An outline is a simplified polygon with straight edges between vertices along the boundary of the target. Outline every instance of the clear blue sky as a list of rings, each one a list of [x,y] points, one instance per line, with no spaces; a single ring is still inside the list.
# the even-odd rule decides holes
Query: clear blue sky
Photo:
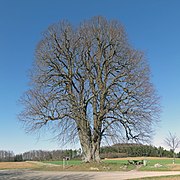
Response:
[[[58,22],[59,20],[66,19],[76,25],[85,19],[88,19],[93,16],[100,15],[104,16],[109,19],[117,19],[123,24],[127,32],[129,38],[129,42],[136,48],[144,51],[150,65],[152,74],[152,80],[161,98],[162,111],[161,118],[161,122],[156,129],[156,133],[152,144],[164,146],[163,140],[169,131],[180,136],[179,126],[180,128],[180,9],[180,0],[75,0],[0,0],[0,91],[0,149],[8,150],[12,150],[16,153],[18,153],[34,149],[53,149],[62,148],[55,142],[48,141],[49,136],[44,136],[39,141],[35,136],[26,134],[18,121],[17,116],[21,109],[17,102],[19,98],[28,87],[28,71],[31,67],[34,57],[34,52],[36,45],[41,38],[41,34],[50,24]]]

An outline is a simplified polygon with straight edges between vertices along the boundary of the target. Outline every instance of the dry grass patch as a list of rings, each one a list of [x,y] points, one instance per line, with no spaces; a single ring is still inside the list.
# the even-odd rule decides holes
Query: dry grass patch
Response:
[[[171,170],[176,171],[180,171],[180,164],[169,164],[167,165]]]
[[[27,162],[0,162],[0,169],[31,169],[32,167],[32,169],[37,167],[38,165],[33,163]]]

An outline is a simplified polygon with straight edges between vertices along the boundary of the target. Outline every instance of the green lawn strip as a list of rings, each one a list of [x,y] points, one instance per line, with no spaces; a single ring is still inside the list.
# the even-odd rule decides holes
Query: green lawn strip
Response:
[[[67,164],[70,165],[79,165],[83,162],[79,160],[68,160],[70,161],[65,161],[66,166]],[[43,161],[43,163],[46,163],[58,165],[63,165],[63,161]]]
[[[106,164],[119,165],[123,165],[127,164],[127,160],[103,160],[102,162]],[[77,165],[84,164],[82,161],[78,160],[68,160],[70,161],[66,161],[65,163],[71,165]],[[63,165],[63,161],[43,161],[43,163],[46,163],[58,165]]]
[[[167,159],[169,158],[165,159],[156,159],[148,160],[147,164],[148,162],[148,165],[154,165],[158,163],[162,165],[172,164],[173,160],[171,158]],[[178,164],[180,164],[180,159],[176,159],[175,163]]]
[[[143,166],[143,165],[137,170],[148,171],[167,171],[172,169],[170,168],[172,167],[168,166],[172,164],[172,158],[163,159],[159,158],[160,159],[148,159],[147,162],[147,166]],[[130,166],[128,165],[128,161],[126,160],[104,160],[105,163],[115,164],[118,165],[122,165],[120,166],[126,165],[128,166],[127,169],[130,167],[130,169],[136,168],[134,166]],[[177,165],[180,164],[180,159],[176,159],[175,162]],[[155,164],[159,164],[161,166],[159,167],[155,167]],[[146,159],[145,157],[144,159]]]
[[[128,161],[126,160],[104,160],[103,163],[108,166],[111,167],[112,171],[114,168],[114,170],[118,170],[122,171],[123,170],[127,171],[135,169],[136,167],[137,166],[128,164]]]
[[[165,176],[151,177],[139,178],[131,179],[134,180],[175,180],[180,179],[180,175],[173,175],[171,176],[170,174],[169,176]]]
[[[100,163],[99,164],[95,163],[83,163],[82,161],[78,160],[68,160],[70,161],[66,161],[65,164],[66,167],[70,166],[74,166],[70,168],[72,169],[70,170],[77,170],[75,169],[82,170],[89,170],[92,168],[90,167],[98,168],[100,172],[101,171],[128,171],[136,168],[137,167],[133,165],[129,165],[126,160],[104,160]],[[63,165],[63,161],[43,161],[43,163],[45,163],[57,165]]]
[[[128,163],[128,161],[126,160],[103,160],[103,162],[113,164],[119,164],[123,165]]]
[[[171,158],[167,159],[169,158],[165,159],[152,159],[147,161],[147,166],[143,166],[138,170],[147,171],[164,171],[171,170],[171,167],[168,165],[172,164],[172,160]],[[180,164],[180,159],[176,159],[176,164]],[[159,164],[161,166],[159,167],[155,167],[155,164]]]
[[[70,160],[65,162],[65,165],[72,166],[76,169],[89,170],[91,166],[92,167],[96,167],[101,171],[107,171],[105,170],[112,171],[125,171],[132,170],[137,168],[137,166],[128,164],[128,161],[126,160],[101,160],[103,161],[99,164],[93,163],[84,163],[80,160]],[[170,158],[164,159],[158,158],[160,159],[148,159],[147,162],[147,166],[143,166],[143,165],[137,170],[144,171],[167,171],[172,170],[172,166],[168,166],[172,164],[172,159]],[[63,161],[42,161],[45,163],[53,164],[58,165],[63,165]],[[176,159],[176,161],[175,161],[177,165],[180,164],[180,159]],[[155,164],[159,164],[161,166],[159,167],[155,167]]]

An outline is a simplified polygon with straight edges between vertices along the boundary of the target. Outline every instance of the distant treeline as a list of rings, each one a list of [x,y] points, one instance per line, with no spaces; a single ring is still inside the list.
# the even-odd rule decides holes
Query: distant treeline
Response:
[[[16,161],[40,161],[57,160],[61,160],[65,157],[67,157],[71,159],[80,158],[81,154],[80,148],[79,150],[66,149],[68,150],[56,150],[50,151],[38,150],[34,150],[15,155],[13,152],[14,151],[8,151],[0,150],[0,161]]]
[[[13,152],[14,151],[8,151],[0,150],[0,161],[14,161],[14,156],[15,156]]]
[[[162,147],[157,147],[149,145],[135,144],[116,144],[114,145],[101,147],[100,154],[101,158],[111,158],[132,157],[144,156],[148,157],[173,157],[173,152],[172,150],[168,151]],[[50,151],[38,150],[34,150],[15,155],[12,151],[8,151],[0,150],[0,161],[42,161],[57,160],[61,160],[65,157],[69,157],[71,159],[81,159],[82,153],[81,154],[81,149],[77,150],[68,149],[66,150],[56,150]],[[176,154],[176,158],[180,158],[180,152]]]
[[[101,158],[112,158],[129,157],[138,157],[142,156],[153,157],[173,157],[173,151],[171,150],[169,151],[165,149],[162,147],[158,147],[158,148],[154,146],[148,145],[136,144],[132,144],[126,143],[128,144],[116,144],[112,146],[109,146],[101,147]],[[180,157],[180,152],[175,155],[178,157]]]

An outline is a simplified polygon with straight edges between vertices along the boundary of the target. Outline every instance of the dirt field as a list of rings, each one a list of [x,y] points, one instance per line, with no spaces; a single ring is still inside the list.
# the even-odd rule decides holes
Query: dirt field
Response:
[[[34,163],[26,162],[0,162],[0,169],[27,169],[36,168],[38,165]]]

